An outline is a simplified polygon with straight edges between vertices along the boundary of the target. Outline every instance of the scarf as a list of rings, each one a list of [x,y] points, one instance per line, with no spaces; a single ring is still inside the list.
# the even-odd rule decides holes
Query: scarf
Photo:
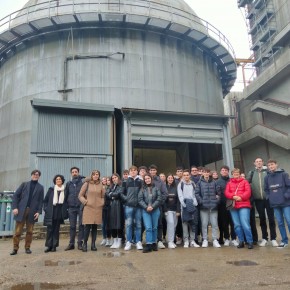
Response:
[[[59,187],[56,185],[55,184],[54,188],[53,205],[55,206],[57,204],[63,204],[64,200],[64,185],[63,185],[60,187]],[[60,191],[60,195],[58,195],[58,191]]]

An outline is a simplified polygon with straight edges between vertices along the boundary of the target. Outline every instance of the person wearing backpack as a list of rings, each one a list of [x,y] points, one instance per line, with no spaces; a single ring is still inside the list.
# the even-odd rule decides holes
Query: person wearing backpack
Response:
[[[262,231],[262,240],[259,244],[262,248],[268,244],[268,235],[266,217],[266,213],[267,211],[268,221],[269,219],[270,237],[271,243],[274,248],[278,246],[276,239],[276,227],[274,215],[274,209],[270,205],[269,199],[266,199],[266,194],[264,190],[264,180],[268,173],[267,167],[263,166],[263,158],[257,157],[254,162],[255,169],[248,173],[247,179],[251,185],[252,194],[254,201],[255,206],[259,215],[261,231]]]

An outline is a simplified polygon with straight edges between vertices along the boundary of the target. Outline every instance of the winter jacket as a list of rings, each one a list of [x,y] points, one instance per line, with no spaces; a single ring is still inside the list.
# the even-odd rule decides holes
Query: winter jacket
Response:
[[[195,193],[199,206],[200,204],[200,209],[215,210],[217,210],[218,205],[220,198],[220,189],[216,184],[215,180],[210,179],[207,181],[202,177],[200,181],[197,184],[195,189]]]
[[[66,213],[67,205],[65,200],[64,203],[60,205],[61,204],[54,206],[53,203],[54,191],[54,187],[50,187],[47,192],[45,197],[43,201],[43,207],[44,213],[45,213],[43,222],[44,226],[52,226],[52,222],[54,218],[54,212],[55,210],[59,210],[61,211],[58,219],[59,219],[61,224],[64,224],[64,221],[67,217],[67,211]]]
[[[105,203],[108,204],[107,219],[107,229],[110,230],[119,230],[123,228],[124,221],[123,208],[122,202],[121,199],[121,194],[123,193],[124,189],[123,187],[117,184],[118,185],[114,185],[106,191],[106,199]]]
[[[28,199],[29,199],[30,185],[32,181],[28,181],[30,182],[25,182],[20,185],[20,186],[13,195],[12,200],[12,210],[17,209],[18,209],[18,215],[14,216],[15,221],[21,222],[23,219],[24,214],[27,207]],[[34,220],[34,215],[37,213],[41,214],[42,213],[42,209],[44,196],[44,189],[42,185],[37,182],[35,186],[30,204],[30,208],[28,218],[29,223],[33,224],[39,220]]]
[[[225,190],[227,184],[230,180],[230,177],[229,176],[223,177],[225,176],[221,176],[216,182],[216,183],[220,190],[220,204],[224,204],[226,203]]]
[[[155,186],[151,187],[143,186],[139,192],[138,197],[138,202],[141,208],[142,208],[146,210],[149,204],[153,207],[153,210],[157,209],[161,204],[162,202],[162,196],[160,190],[156,187]]]
[[[160,205],[163,205],[165,202],[168,196],[167,188],[165,183],[158,177],[160,176],[154,176],[152,180],[153,185],[159,189],[161,193],[162,197],[162,201]]]
[[[138,194],[142,186],[143,182],[140,178],[136,177],[134,180],[132,177],[130,177],[126,180],[128,181],[123,182],[124,191],[125,192],[121,193],[121,197],[125,205],[131,207],[139,207],[138,200]]]
[[[244,208],[251,208],[250,197],[251,199],[251,190],[249,182],[247,180],[240,178],[231,178],[229,182],[227,183],[225,191],[225,195],[227,199],[233,199],[234,194],[235,195],[239,196],[243,200],[239,201],[235,201],[235,209]]]
[[[254,170],[249,172],[247,176],[247,179],[251,185],[252,195],[255,200],[262,200],[266,199],[266,194],[264,190],[264,179],[266,175],[267,177],[268,172],[266,168],[261,169],[263,170],[254,169]]]
[[[266,177],[265,175],[264,183],[264,187],[267,199],[269,199],[270,205],[272,207],[281,207],[290,206],[290,182],[289,175],[284,170],[280,168],[273,172],[269,172],[269,173]]]
[[[81,176],[77,176],[79,177],[74,178],[66,183],[65,192],[65,200],[67,201],[68,207],[72,208],[76,207],[80,207],[81,203],[78,197],[80,191],[83,184],[82,179],[85,177]]]
[[[170,185],[168,184],[166,185],[168,193],[168,197],[164,205],[164,212],[170,211],[174,211],[178,213],[180,213],[180,202],[178,196],[177,189],[177,185]]]

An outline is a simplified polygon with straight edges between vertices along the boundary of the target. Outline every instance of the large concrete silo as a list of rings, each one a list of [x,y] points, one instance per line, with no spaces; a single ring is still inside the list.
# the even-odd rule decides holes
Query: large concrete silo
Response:
[[[26,177],[31,168],[38,167],[49,177],[57,171],[68,171],[69,166],[78,163],[86,175],[90,169],[97,166],[106,175],[114,169],[123,169],[134,162],[138,164],[155,160],[163,170],[172,170],[175,165],[204,164],[215,162],[222,159],[230,165],[232,161],[229,135],[227,129],[227,118],[223,110],[223,97],[230,89],[236,77],[236,67],[232,49],[226,38],[212,26],[198,18],[192,9],[182,0],[101,0],[97,1],[65,0],[54,1],[30,0],[22,10],[2,20],[0,24],[0,112],[1,126],[0,139],[1,157],[0,182],[3,189],[12,187]]]

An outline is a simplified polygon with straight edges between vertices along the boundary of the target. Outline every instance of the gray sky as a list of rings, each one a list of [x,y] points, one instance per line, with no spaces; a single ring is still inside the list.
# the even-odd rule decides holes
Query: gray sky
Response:
[[[249,40],[246,26],[244,17],[241,10],[237,6],[237,0],[184,0],[189,4],[199,17],[207,21],[214,26],[224,34],[228,39],[232,45],[235,51],[237,58],[248,58],[250,55],[249,44]],[[0,0],[0,19],[17,10],[21,9],[29,0]]]

